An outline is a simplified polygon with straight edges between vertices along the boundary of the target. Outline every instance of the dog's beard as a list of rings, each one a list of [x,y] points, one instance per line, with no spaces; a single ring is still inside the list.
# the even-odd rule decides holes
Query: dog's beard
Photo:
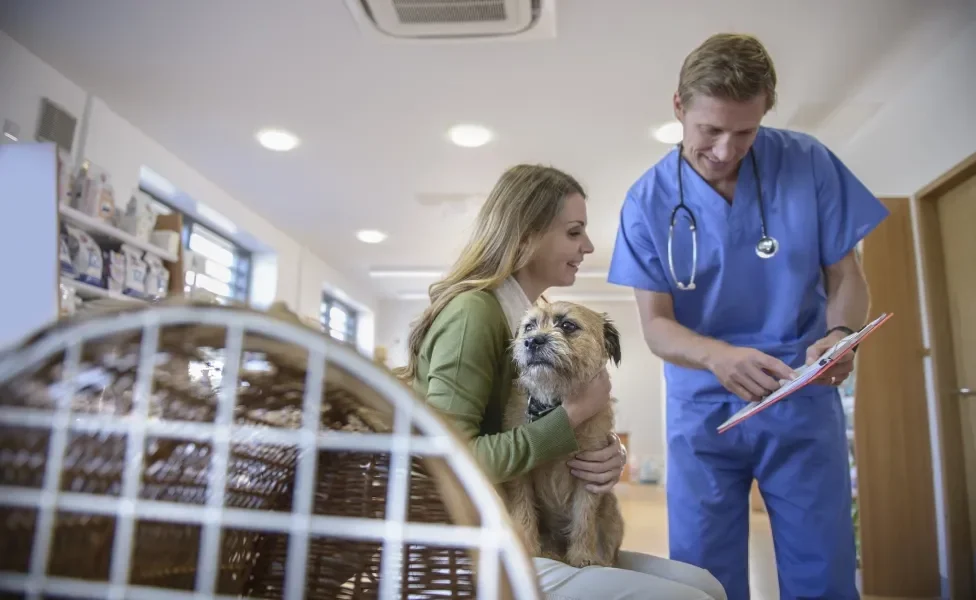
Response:
[[[560,340],[553,340],[533,350],[521,346],[515,356],[520,374],[520,383],[530,396],[548,405],[559,403],[569,391],[574,378],[573,363],[570,357],[571,349]]]

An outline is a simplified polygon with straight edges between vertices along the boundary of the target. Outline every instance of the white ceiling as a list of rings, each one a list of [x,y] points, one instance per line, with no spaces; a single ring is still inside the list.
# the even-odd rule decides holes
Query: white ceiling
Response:
[[[434,45],[385,43],[361,32],[343,0],[269,2],[262,0],[88,0],[0,0],[0,28],[237,198],[313,249],[330,265],[363,282],[370,268],[437,270],[450,263],[464,241],[478,203],[504,168],[521,161],[548,163],[576,174],[590,193],[590,232],[597,249],[584,265],[598,276],[581,279],[576,287],[597,293],[627,292],[602,283],[614,239],[619,207],[628,186],[668,149],[650,137],[649,129],[671,119],[671,99],[682,58],[708,35],[724,30],[758,34],[773,55],[780,76],[779,105],[765,123],[811,131],[838,149],[947,42],[975,18],[971,0],[695,0],[557,0],[554,39]],[[446,129],[458,122],[480,122],[495,131],[495,141],[479,149],[458,149],[446,140]],[[286,154],[269,153],[254,142],[254,131],[266,126],[288,127],[302,138],[300,149]],[[379,294],[426,291],[429,276],[371,281]],[[387,242],[373,247],[356,241],[354,232],[365,227],[389,232]],[[476,200],[429,205],[442,196]]]

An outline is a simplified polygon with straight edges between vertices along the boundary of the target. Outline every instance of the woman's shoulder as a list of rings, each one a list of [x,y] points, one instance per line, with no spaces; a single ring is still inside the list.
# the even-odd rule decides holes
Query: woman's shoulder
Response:
[[[456,295],[444,308],[441,314],[455,315],[462,314],[501,322],[505,321],[504,313],[499,302],[493,293],[487,290],[469,290]]]

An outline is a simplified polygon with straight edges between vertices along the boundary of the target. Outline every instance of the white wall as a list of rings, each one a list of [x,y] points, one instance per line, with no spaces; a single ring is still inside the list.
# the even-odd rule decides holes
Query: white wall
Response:
[[[882,196],[910,196],[976,151],[976,23],[957,36],[936,59],[919,70],[911,83],[902,93],[890,100],[850,143],[838,149],[838,154],[875,194]]]
[[[838,154],[877,196],[912,196],[976,151],[976,53],[976,23],[949,42],[940,56],[918,72],[914,80],[903,92],[894,98],[869,122],[852,142],[839,150]],[[933,461],[933,491],[936,508],[936,526],[939,551],[939,567],[943,585],[943,597],[948,597],[948,550],[946,510],[940,440],[936,406],[935,379],[930,356],[922,359],[926,377],[928,411]],[[913,226],[916,239],[916,260],[922,311],[926,311],[924,288],[925,276],[918,238],[917,207],[913,199]],[[928,332],[923,330],[923,338],[928,345]],[[922,324],[928,323],[927,316],[922,314]]]
[[[615,408],[618,431],[630,433],[630,454],[641,462],[645,457],[652,457],[659,467],[663,467],[664,449],[662,395],[663,363],[651,354],[643,340],[635,302],[629,300],[617,302],[582,302],[588,307],[608,314],[621,332],[622,360],[620,368],[611,368],[612,391],[619,401]],[[406,346],[409,324],[425,309],[426,301],[384,300],[378,306],[376,329],[376,345],[388,348],[388,366],[395,367],[406,363]]]
[[[274,257],[263,256],[256,262],[255,279],[258,289],[252,289],[252,296],[260,307],[281,299],[304,316],[317,317],[322,290],[327,287],[340,291],[354,305],[364,311],[365,329],[359,348],[370,353],[372,349],[371,329],[375,299],[370,291],[354,284],[286,233],[231,196],[116,113],[101,99],[92,97],[86,136],[81,140],[82,121],[88,97],[86,92],[0,31],[0,120],[11,119],[20,125],[22,139],[33,139],[42,97],[48,97],[79,118],[75,147],[83,143],[83,157],[104,168],[111,174],[118,201],[126,201],[131,190],[138,187],[141,167],[145,165],[164,178],[180,191],[230,219],[238,229],[243,230],[269,248]]]

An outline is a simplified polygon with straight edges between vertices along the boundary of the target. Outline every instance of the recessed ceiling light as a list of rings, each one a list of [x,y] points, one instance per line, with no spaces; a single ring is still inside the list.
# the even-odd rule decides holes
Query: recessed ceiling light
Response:
[[[449,137],[454,144],[462,147],[473,148],[482,146],[488,143],[493,137],[491,131],[484,127],[479,125],[469,124],[463,124],[452,127],[448,133]]]
[[[358,239],[362,242],[371,244],[375,244],[383,242],[387,238],[387,234],[376,230],[362,230],[356,233]]]
[[[661,143],[670,144],[676,144],[682,141],[683,137],[683,125],[678,121],[672,121],[656,128],[653,132],[653,137]]]
[[[298,146],[299,142],[298,138],[293,134],[284,130],[272,129],[265,129],[258,132],[256,137],[261,145],[270,150],[277,151],[289,151]]]

